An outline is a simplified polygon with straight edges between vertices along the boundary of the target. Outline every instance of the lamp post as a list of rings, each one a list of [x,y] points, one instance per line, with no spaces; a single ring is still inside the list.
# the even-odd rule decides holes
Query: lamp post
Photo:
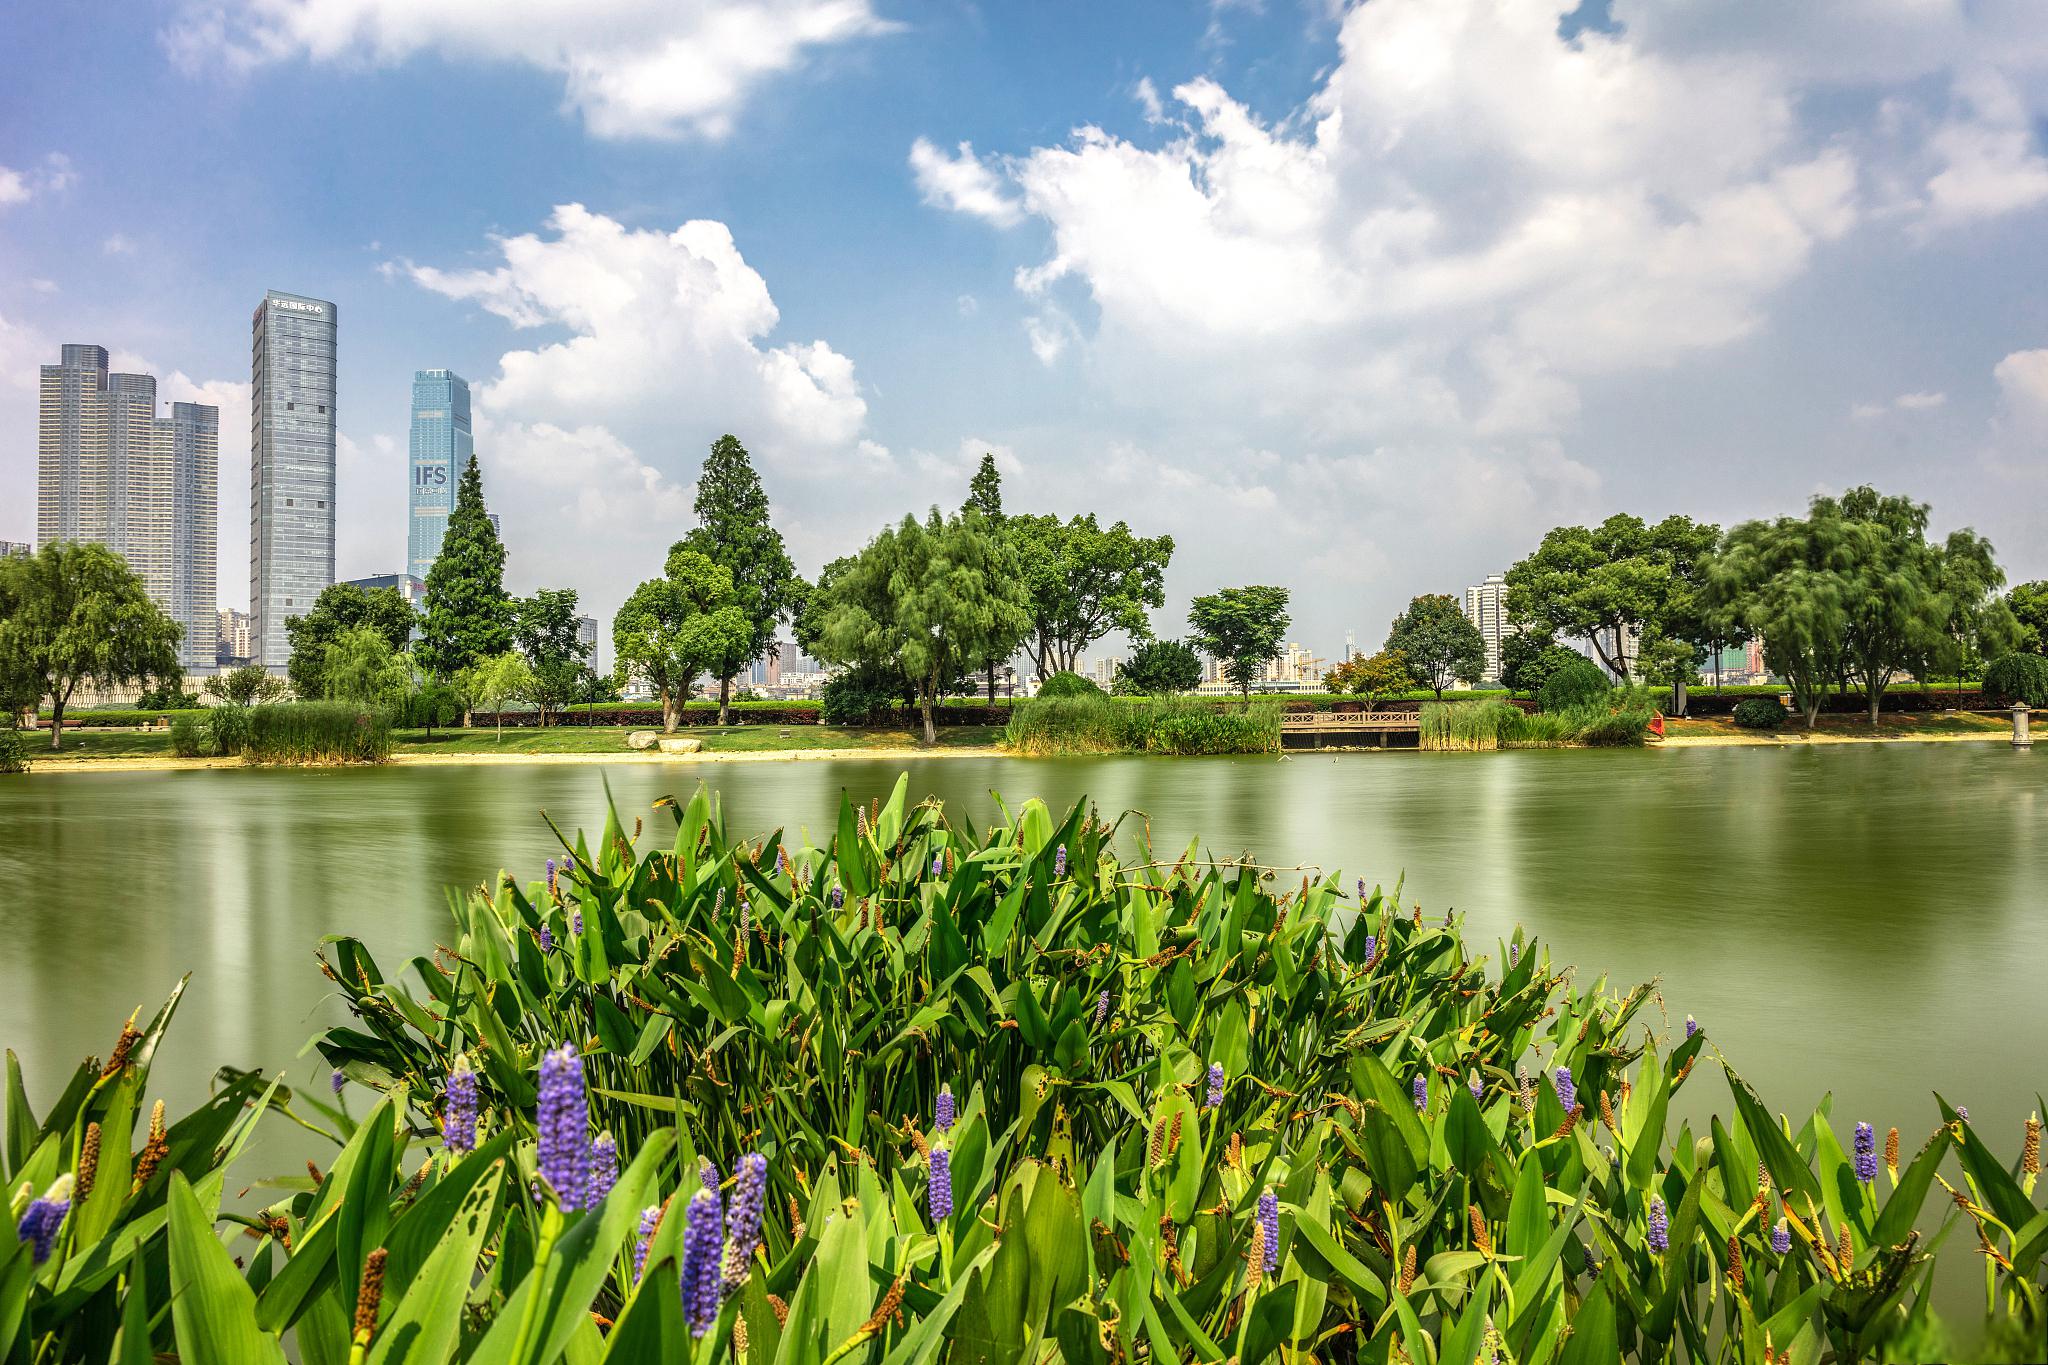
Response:
[[[2016,749],[2031,749],[2031,742],[2029,722],[2030,716],[2030,707],[2024,702],[2018,702],[2012,707],[2013,727],[2011,745]]]

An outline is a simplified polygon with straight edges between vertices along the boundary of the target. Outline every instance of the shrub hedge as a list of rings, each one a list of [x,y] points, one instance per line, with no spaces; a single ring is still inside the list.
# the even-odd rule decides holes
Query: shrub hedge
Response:
[[[1788,715],[1784,707],[1778,700],[1762,697],[1746,697],[1737,701],[1732,713],[1735,724],[1741,728],[1764,730],[1776,730],[1782,728]]]

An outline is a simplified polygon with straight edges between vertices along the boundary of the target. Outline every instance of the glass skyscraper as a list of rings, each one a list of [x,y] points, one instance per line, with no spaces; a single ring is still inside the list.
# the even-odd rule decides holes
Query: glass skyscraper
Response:
[[[407,574],[423,582],[442,545],[461,475],[473,452],[469,385],[463,378],[446,369],[417,370],[413,382],[409,453]]]
[[[268,292],[252,318],[251,546],[251,645],[257,662],[268,668],[283,668],[289,656],[285,619],[307,613],[320,592],[335,581],[336,367],[337,309],[333,303],[273,290]]]
[[[38,542],[100,542],[122,555],[154,601],[184,629],[180,660],[187,670],[211,668],[216,651],[218,411],[209,405],[173,403],[169,418],[157,416],[157,383],[151,375],[108,372],[107,350],[95,345],[63,345],[58,365],[41,366],[39,437]]]

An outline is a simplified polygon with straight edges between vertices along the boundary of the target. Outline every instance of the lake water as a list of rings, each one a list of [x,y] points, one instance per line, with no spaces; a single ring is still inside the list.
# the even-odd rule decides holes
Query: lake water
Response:
[[[1938,1121],[1929,1090],[1965,1105],[2005,1154],[2048,1074],[2048,761],[1995,744],[1315,756],[1231,760],[951,758],[909,764],[913,795],[935,794],[982,825],[994,811],[989,792],[1143,811],[1168,856],[1196,835],[1222,856],[1252,850],[1270,864],[1310,862],[1389,884],[1406,872],[1404,901],[1463,915],[1470,940],[1487,945],[1518,923],[1550,942],[1554,954],[1622,986],[1658,977],[1673,1030],[1691,1012],[1776,1110],[1803,1109],[1832,1090],[1838,1123],[1898,1124],[1913,1145]],[[42,774],[0,781],[0,1040],[22,1056],[33,1101],[43,1105],[84,1054],[104,1055],[131,1009],[152,1010],[184,970],[194,979],[154,1075],[173,1103],[197,1097],[218,1063],[311,1073],[300,1049],[316,1029],[341,1017],[311,956],[322,935],[346,931],[367,940],[387,970],[449,938],[446,887],[487,881],[503,866],[533,878],[555,847],[540,811],[567,826],[600,822],[606,780],[627,820],[640,813],[658,835],[671,827],[649,804],[708,781],[738,833],[784,824],[828,833],[842,787],[861,797],[887,792],[899,767],[875,760],[717,765],[410,767],[375,770]]]

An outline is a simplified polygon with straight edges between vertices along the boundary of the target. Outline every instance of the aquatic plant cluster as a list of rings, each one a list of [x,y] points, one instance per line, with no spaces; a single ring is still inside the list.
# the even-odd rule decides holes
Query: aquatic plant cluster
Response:
[[[1716,1063],[1711,1026],[1672,1025],[1652,989],[1578,985],[1526,936],[1479,948],[1451,921],[1402,908],[1399,890],[1149,848],[1141,830],[1028,802],[980,831],[899,787],[886,801],[844,806],[825,839],[733,839],[710,796],[664,805],[675,828],[652,840],[614,817],[548,880],[504,878],[457,899],[451,943],[390,978],[357,940],[331,939],[321,964],[357,1017],[318,1039],[346,1094],[223,1071],[211,1100],[175,1123],[140,1119],[151,1061],[177,1000],[81,1070],[40,1118],[11,1068],[3,1155],[17,1237],[0,1239],[0,1357],[42,1362],[147,1360],[375,1362],[726,1361],[800,1365],[1074,1361],[1797,1362],[1954,1356],[1932,1304],[1934,1248],[1983,1266],[1983,1323],[1953,1323],[1979,1358],[2027,1358],[2041,1341],[2048,1214],[2038,1205],[2039,1122],[2001,1163],[1959,1107],[1861,1118],[1844,1144],[1826,1107],[1785,1122],[1724,1065],[1732,1104],[1700,1134],[1672,1119],[1672,1098]],[[231,1172],[259,1122],[281,1116],[335,1140],[326,1168],[263,1181]]]

